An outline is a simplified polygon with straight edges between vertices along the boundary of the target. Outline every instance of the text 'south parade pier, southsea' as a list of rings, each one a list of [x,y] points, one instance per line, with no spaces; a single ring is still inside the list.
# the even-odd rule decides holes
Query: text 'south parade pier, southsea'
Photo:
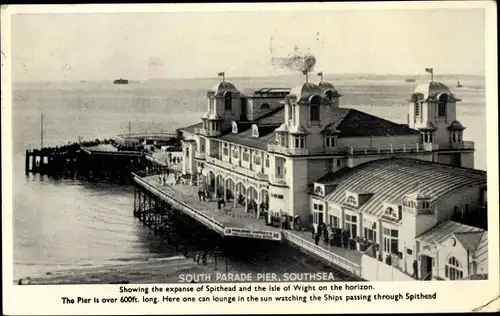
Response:
[[[443,83],[435,81],[432,68],[426,68],[433,76],[429,82],[418,84],[407,100],[407,123],[399,124],[355,109],[340,106],[341,95],[331,83],[324,81],[322,72],[319,84],[311,83],[306,73],[304,83],[295,88],[263,88],[244,95],[220,73],[222,80],[207,92],[206,112],[199,123],[180,129],[174,134],[138,134],[120,135],[111,140],[72,144],[67,146],[26,152],[26,171],[49,173],[57,177],[78,176],[87,179],[114,179],[131,181],[135,187],[133,214],[157,233],[188,253],[187,238],[206,249],[218,249],[218,243],[227,242],[237,243],[252,239],[267,243],[285,242],[326,263],[342,273],[356,280],[378,281],[486,279],[488,274],[487,190],[486,172],[474,169],[474,143],[463,139],[464,126],[456,119],[456,104],[461,100]]]

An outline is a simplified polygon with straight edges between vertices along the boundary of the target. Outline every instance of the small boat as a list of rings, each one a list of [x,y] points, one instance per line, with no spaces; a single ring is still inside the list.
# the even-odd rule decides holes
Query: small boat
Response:
[[[117,79],[112,82],[115,84],[129,84],[129,80],[121,78],[119,79]]]
[[[416,81],[415,78],[408,78],[404,81],[409,82],[415,82]]]
[[[460,83],[460,81],[457,81],[457,83],[456,87],[458,88],[463,87]]]

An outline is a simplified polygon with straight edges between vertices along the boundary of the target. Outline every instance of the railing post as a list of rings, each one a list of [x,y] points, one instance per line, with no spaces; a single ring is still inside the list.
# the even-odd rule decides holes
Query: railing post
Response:
[[[393,146],[394,145],[390,144],[390,152],[393,153]]]
[[[406,152],[406,144],[403,144],[403,152]]]

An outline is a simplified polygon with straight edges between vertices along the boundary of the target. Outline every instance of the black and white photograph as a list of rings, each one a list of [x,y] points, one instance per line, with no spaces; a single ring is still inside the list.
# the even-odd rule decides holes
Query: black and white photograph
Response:
[[[498,223],[488,221],[489,212],[498,212],[498,204],[488,205],[488,151],[497,151],[498,144],[488,143],[487,133],[496,133],[497,126],[487,126],[487,108],[499,106],[488,102],[486,10],[482,8],[362,9],[289,9],[283,4],[283,10],[189,10],[172,12],[131,10],[42,13],[14,13],[10,15],[9,73],[11,145],[8,149],[11,160],[11,201],[12,235],[12,278],[4,281],[16,287],[39,285],[121,284],[124,292],[138,291],[136,284],[284,283],[353,284],[358,290],[374,281],[453,282],[458,281],[487,282],[499,267],[488,266],[499,254],[489,252],[491,239],[498,239]],[[8,136],[2,122],[2,140]],[[2,51],[2,69],[7,58]]]

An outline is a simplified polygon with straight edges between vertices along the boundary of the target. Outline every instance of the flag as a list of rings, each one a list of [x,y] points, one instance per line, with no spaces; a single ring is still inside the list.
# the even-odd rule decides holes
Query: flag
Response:
[[[433,68],[425,68],[425,71],[431,74],[433,74]]]
[[[322,77],[323,76],[323,72],[319,72],[317,75]]]
[[[222,77],[226,74],[224,72],[220,72],[219,71],[218,76],[222,76]]]

